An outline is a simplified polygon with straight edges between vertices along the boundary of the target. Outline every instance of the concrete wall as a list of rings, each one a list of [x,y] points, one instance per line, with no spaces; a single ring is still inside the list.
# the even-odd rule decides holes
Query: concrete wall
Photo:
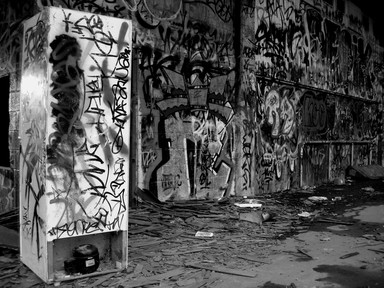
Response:
[[[348,2],[340,6],[341,1],[256,1],[249,6],[245,6],[242,10],[243,27],[242,40],[242,62],[241,67],[243,107],[251,111],[259,150],[256,157],[260,185],[258,191],[271,191],[285,189],[298,182],[301,186],[316,185],[344,176],[345,168],[351,164],[366,164],[375,162],[377,158],[377,143],[382,124],[381,110],[383,74],[383,49],[379,45],[372,32],[372,23],[362,15],[359,8]]]
[[[235,91],[236,65],[234,43],[234,4],[228,1],[200,3],[183,3],[179,1],[173,1],[173,12],[162,20],[150,25],[143,23],[143,15],[137,15],[138,23],[144,24],[137,27],[138,61],[139,74],[137,87],[138,99],[138,151],[137,166],[139,187],[156,191],[160,200],[214,197],[221,197],[227,189],[235,190],[236,173],[242,173],[243,169],[238,170],[239,146],[233,142],[240,141],[234,117],[236,113],[236,98]],[[162,9],[157,8],[148,12],[152,13]]]
[[[381,162],[377,149],[382,123],[381,113],[383,73],[383,49],[373,33],[373,22],[363,15],[360,9],[348,1],[235,1],[127,0],[104,1],[98,0],[82,1],[36,0],[36,7],[56,6],[134,20],[134,30],[132,106],[132,147],[137,147],[131,158],[134,172],[132,186],[150,190],[161,199],[217,198],[226,195],[250,195],[283,190],[298,186],[313,186],[341,177],[349,164],[364,164]]]
[[[19,118],[20,78],[20,56],[22,39],[21,38],[22,28],[20,25],[23,19],[31,16],[38,11],[35,1],[13,0],[15,1],[0,1],[0,77],[5,77],[9,79],[9,96],[3,87],[1,87],[1,92],[2,101],[8,101],[9,111],[9,121],[2,125],[1,131],[2,141],[8,142],[1,147],[9,147],[0,152],[5,157],[9,153],[9,166],[0,166],[0,213],[9,211],[18,207],[19,185],[19,131]],[[6,117],[3,115],[1,118],[4,123]]]

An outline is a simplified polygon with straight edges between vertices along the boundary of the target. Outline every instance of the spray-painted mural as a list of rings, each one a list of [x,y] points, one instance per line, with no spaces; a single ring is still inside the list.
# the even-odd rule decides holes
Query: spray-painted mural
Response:
[[[61,5],[67,8],[90,11],[111,16],[133,18],[135,22],[133,41],[136,46],[139,61],[138,90],[138,129],[137,172],[138,186],[155,192],[161,200],[211,197],[216,199],[229,191],[228,186],[234,184],[233,180],[236,173],[234,164],[235,148],[233,140],[236,132],[231,125],[234,109],[235,58],[233,47],[233,2],[225,0],[211,1],[149,1],[145,0],[87,1],[70,1],[50,0],[44,5]],[[251,181],[245,173],[244,178],[249,187]],[[246,142],[244,149],[253,150]],[[250,174],[251,167],[243,167]]]
[[[260,122],[258,136],[260,145],[258,149],[260,158],[258,165],[260,173],[260,184],[259,191],[278,191],[290,189],[294,175],[297,171],[299,150],[300,136],[298,128],[300,117],[299,102],[303,92],[290,86],[276,85],[272,82],[260,82],[258,94],[262,97],[259,97],[260,108],[258,109]]]
[[[20,135],[21,141],[21,222],[24,248],[32,246],[31,253],[40,258],[44,254],[45,242],[60,238],[127,229],[130,115],[131,51],[131,22],[87,13],[55,8],[51,8],[37,15],[25,24],[24,32]]]
[[[329,1],[271,0],[240,1],[226,0],[204,1],[93,0],[84,1],[42,0],[36,2],[39,7],[56,6],[87,12],[133,20],[133,57],[137,60],[135,94],[137,106],[136,149],[135,158],[137,185],[156,193],[161,200],[218,197],[231,194],[246,195],[284,190],[300,184],[304,166],[314,173],[307,177],[311,183],[320,176],[319,183],[342,172],[346,164],[370,162],[368,154],[375,155],[369,148],[377,147],[366,143],[376,141],[380,135],[379,127],[382,123],[380,111],[383,89],[383,50],[356,12],[348,9],[348,1],[343,5],[329,5]],[[48,125],[54,124],[61,128],[54,135],[69,131],[77,138],[81,138],[85,128],[63,123],[60,113],[76,121],[77,111],[63,112],[53,106],[57,114]],[[70,60],[73,81],[86,76],[80,55]],[[336,141],[354,143],[356,151],[345,151],[351,144],[324,149]],[[81,113],[99,113],[98,98],[90,96],[94,105]],[[99,39],[95,44],[101,46],[101,55],[108,50],[108,44]],[[94,71],[103,69],[101,57],[97,56],[98,66],[92,67]],[[70,43],[82,45],[78,38],[61,40]],[[311,155],[318,155],[316,162],[305,158]],[[100,145],[97,151],[101,151],[106,140],[100,139]],[[51,41],[49,49],[60,47]],[[96,28],[98,23],[92,19],[90,25]],[[321,161],[327,161],[327,168],[322,167]],[[82,48],[81,55],[90,52]],[[343,158],[344,153],[350,157],[348,161]],[[325,141],[311,146],[314,141]],[[50,65],[57,64],[52,57]],[[62,105],[58,99],[54,105]]]
[[[304,1],[255,0],[256,21],[254,38],[248,41],[253,44],[247,47],[255,57],[255,64],[257,72],[267,76],[298,82],[315,87],[363,98],[376,100],[382,90],[383,77],[382,72],[378,73],[382,64],[378,50],[374,51],[365,29],[361,25],[357,28],[352,30],[345,27],[353,25],[351,22],[344,25],[342,16],[345,11],[338,11],[322,1],[315,1],[312,6]]]
[[[0,167],[0,213],[9,211],[18,207],[18,180],[18,164],[19,152],[18,129],[18,113],[19,108],[17,95],[20,85],[18,72],[20,71],[20,63],[19,59],[22,40],[19,28],[23,18],[33,15],[34,2],[30,1],[26,2],[21,0],[9,1],[0,1],[0,77],[4,77],[9,76],[10,87],[2,87],[2,101],[8,101],[9,112],[9,122],[4,120],[8,119],[3,117],[2,128],[2,141],[6,141],[3,146],[5,149],[0,152],[5,155],[3,159],[10,159],[10,164],[5,167]]]
[[[322,1],[316,1],[312,4],[302,1],[257,0],[242,9],[242,17],[244,25],[254,24],[253,29],[242,29],[242,88],[245,107],[254,107],[258,140],[258,150],[259,192],[283,190],[297,184],[320,184],[338,177],[343,177],[347,166],[353,163],[367,163],[370,151],[367,147],[376,149],[377,145],[367,145],[369,141],[376,142],[380,132],[379,128],[382,122],[379,108],[382,96],[383,77],[380,67],[382,63],[382,49],[371,49],[378,46],[361,26],[357,29],[350,29],[353,24],[343,22],[343,11],[339,11]],[[360,143],[353,152],[352,143]],[[249,98],[256,98],[254,106]]]
[[[231,25],[225,24],[231,21],[230,7],[224,7],[228,14],[220,13],[208,5],[196,5],[191,3],[184,6],[182,10],[178,9],[176,14],[166,21],[162,18],[156,17],[158,21],[156,25],[152,22],[137,29],[135,41],[139,46],[139,121],[140,135],[138,159],[139,167],[139,186],[157,192],[160,200],[199,198],[220,198],[232,183],[235,174],[234,155],[235,146],[233,142],[236,133],[231,125],[234,112],[234,98],[235,74],[233,68],[235,63],[232,39]],[[196,20],[204,15],[208,19],[214,19],[224,26],[212,25]]]
[[[321,178],[317,183],[336,177],[348,163],[339,159],[340,147],[334,147],[319,159],[327,162],[325,167],[300,158],[314,154],[321,155],[324,151],[318,151],[319,146],[302,146],[309,141],[368,141],[377,139],[377,126],[381,121],[376,101],[381,101],[382,83],[380,52],[362,27],[354,22],[344,23],[343,12],[322,1],[312,3],[300,1],[257,0],[239,4],[234,1],[136,1],[89,1],[82,6],[75,1],[51,1],[51,5],[64,4],[73,9],[102,9],[104,13],[126,15],[135,20],[134,43],[137,49],[138,67],[138,134],[137,172],[138,186],[156,192],[160,200],[199,198],[217,198],[228,194],[244,195],[285,190],[300,184],[302,167],[311,167],[311,171]],[[236,51],[235,32],[241,33],[241,48]],[[316,176],[306,177],[313,182]]]
[[[16,72],[17,69],[20,69],[19,64],[19,59],[22,42],[19,29],[22,21],[25,18],[33,15],[34,11],[34,5],[33,1],[14,0],[16,1],[0,1],[0,46],[1,50],[0,59],[0,74],[5,73]]]
[[[23,50],[22,71],[23,77],[21,87],[20,118],[21,145],[20,166],[20,214],[21,250],[30,250],[31,255],[28,260],[35,262],[40,261],[42,257],[46,252],[47,246],[44,240],[46,232],[46,220],[44,214],[44,210],[46,206],[44,199],[45,195],[45,178],[46,172],[45,153],[45,146],[47,123],[47,114],[45,102],[48,95],[47,92],[48,83],[47,74],[47,60],[45,54],[47,47],[48,23],[47,14],[42,17],[37,15],[30,20],[30,25],[25,26]],[[42,75],[37,78],[36,75]]]

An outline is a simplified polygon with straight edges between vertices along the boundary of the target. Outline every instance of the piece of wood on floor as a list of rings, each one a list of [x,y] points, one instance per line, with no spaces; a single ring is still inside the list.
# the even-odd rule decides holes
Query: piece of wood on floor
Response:
[[[367,248],[369,249],[367,250],[373,251],[379,253],[384,253],[384,250],[374,249]]]
[[[339,258],[341,259],[345,259],[355,256],[359,254],[359,252],[351,252],[353,253],[349,253],[344,255]]]
[[[134,280],[130,280],[128,284],[127,279],[123,279],[119,282],[114,284],[118,286],[120,284],[125,287],[133,288],[135,287],[139,287],[147,285],[156,284],[160,282],[162,280],[177,276],[182,274],[185,273],[185,269],[180,267],[175,269],[161,274],[157,274],[149,277],[141,277]],[[126,284],[129,286],[124,286],[124,284]]]
[[[217,276],[213,276],[208,279],[205,279],[197,282],[193,284],[187,286],[183,286],[183,288],[196,288],[211,287],[211,285],[215,282],[220,279],[220,277],[216,275]]]
[[[254,255],[238,255],[238,258],[251,261],[265,264],[271,264],[271,262],[267,261],[260,260],[259,257],[260,256]]]
[[[108,280],[112,277],[116,275],[114,274],[110,273],[112,274],[108,274],[98,279],[94,282],[88,286],[86,287],[90,288],[97,287],[97,286],[102,284],[104,282]]]
[[[247,277],[256,277],[256,273],[255,272],[240,270],[236,269],[232,269],[224,267],[214,267],[214,266],[197,263],[186,263],[186,266],[189,267],[199,269],[204,269],[213,271],[221,273],[235,275]]]
[[[138,263],[135,268],[133,274],[136,275],[140,274],[142,271],[144,266],[142,265],[144,264]]]
[[[304,249],[297,248],[297,251],[302,254],[309,258],[309,259],[313,259],[313,257],[307,253]]]

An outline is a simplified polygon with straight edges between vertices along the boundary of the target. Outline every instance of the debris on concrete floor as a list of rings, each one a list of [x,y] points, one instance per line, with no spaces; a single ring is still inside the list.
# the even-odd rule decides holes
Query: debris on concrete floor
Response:
[[[377,189],[375,194],[356,188],[358,195],[351,193],[350,186],[345,185],[345,190],[341,190],[338,184],[338,189],[331,189],[336,186],[316,188],[316,196],[323,197],[321,202],[308,197],[308,193],[301,190],[293,190],[271,195],[260,195],[252,199],[240,197],[233,197],[216,200],[195,200],[160,203],[149,198],[141,199],[136,207],[132,207],[129,212],[128,269],[120,272],[103,274],[103,266],[98,269],[99,274],[59,283],[47,284],[43,283],[19,261],[17,248],[10,250],[6,245],[0,246],[0,287],[51,287],[55,285],[62,287],[182,287],[186,288],[209,287],[222,287],[222,275],[233,275],[246,278],[259,278],[258,268],[271,264],[272,247],[278,248],[284,239],[308,231],[314,225],[341,225],[346,227],[357,224],[337,213],[339,207],[349,207],[355,200],[364,201],[384,198],[384,194]],[[316,259],[305,249],[300,247],[291,252],[309,261]],[[381,233],[368,234],[366,230],[361,236],[372,235],[367,241],[379,241]],[[340,255],[340,259],[348,259],[358,255],[356,251]],[[256,208],[245,205],[234,205],[239,204],[261,203]],[[370,249],[374,253],[382,255],[384,250]],[[324,244],[325,238],[320,238]],[[293,282],[290,287],[296,287]],[[339,201],[332,201],[337,197]]]

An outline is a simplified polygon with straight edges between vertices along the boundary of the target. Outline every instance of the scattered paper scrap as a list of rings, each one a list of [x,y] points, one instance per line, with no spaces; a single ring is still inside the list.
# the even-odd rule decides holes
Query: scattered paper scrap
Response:
[[[195,237],[212,237],[214,236],[213,232],[207,232],[201,231],[197,231],[195,235]]]
[[[312,214],[308,212],[302,212],[297,215],[300,217],[302,217],[307,218],[311,216]]]
[[[329,241],[332,239],[329,237],[323,237],[325,238],[321,238],[320,241]]]
[[[317,202],[326,201],[328,200],[328,198],[323,196],[312,196],[308,198],[309,200]]]
[[[260,203],[236,203],[233,205],[243,208],[258,208],[262,207],[262,204]]]

